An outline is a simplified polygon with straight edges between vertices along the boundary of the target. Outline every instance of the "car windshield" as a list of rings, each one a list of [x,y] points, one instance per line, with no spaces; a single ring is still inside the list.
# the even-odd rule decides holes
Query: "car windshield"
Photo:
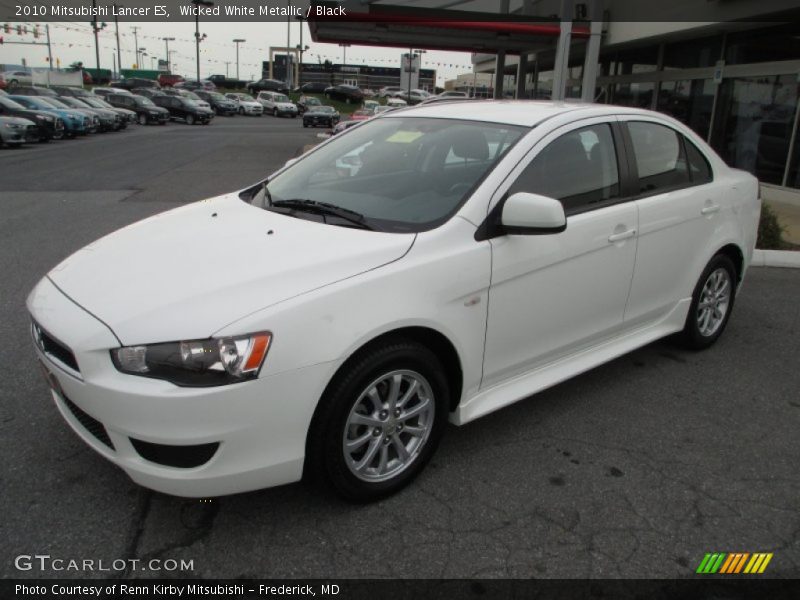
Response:
[[[93,107],[98,108],[107,108],[111,106],[98,99],[87,97],[81,97],[81,101]]]
[[[181,95],[185,98],[193,100],[201,100],[201,98],[196,94],[193,92],[187,91],[182,94]]]
[[[28,103],[34,106],[44,109],[52,109],[57,107],[48,101],[44,98],[40,97],[26,97],[25,100],[19,98],[19,102],[24,105]]]
[[[63,104],[64,104],[70,107],[79,108],[85,108],[87,106],[71,98],[62,98],[58,100]]]
[[[321,105],[321,101],[317,98],[313,97],[309,97],[305,99],[305,103],[308,105],[312,105],[316,106]]]
[[[193,107],[197,107],[202,106],[196,100],[190,99],[184,99],[184,104]]]
[[[46,101],[46,102],[57,108],[69,108],[71,107],[56,98],[51,97],[47,97],[42,99]]]
[[[207,94],[209,98],[219,101],[225,100],[225,98],[222,94],[215,92],[211,92]]]
[[[526,130],[516,126],[459,120],[404,117],[370,121],[333,140],[283,171],[267,183],[268,194],[254,192],[250,200],[265,209],[281,211],[280,201],[300,200],[322,203],[363,216],[365,224],[374,229],[396,232],[412,232],[430,229],[447,220],[459,207],[474,187]]]
[[[139,97],[137,98],[136,99],[136,103],[141,106],[151,107],[155,107],[156,105],[149,99],[145,97]]]
[[[272,100],[275,102],[280,102],[287,103],[289,102],[289,98],[285,95],[279,94],[275,94],[277,95],[274,95]]]
[[[319,106],[314,109],[315,112],[332,113],[336,112],[335,111],[334,107],[330,106]]]
[[[251,96],[247,94],[240,94],[237,96],[240,101],[249,102],[255,102],[255,99]]]

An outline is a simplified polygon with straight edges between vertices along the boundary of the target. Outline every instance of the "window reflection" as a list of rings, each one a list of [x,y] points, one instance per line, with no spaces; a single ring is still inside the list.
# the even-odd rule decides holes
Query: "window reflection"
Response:
[[[797,74],[774,76],[733,78],[724,80],[721,85],[715,126],[711,144],[729,165],[746,170],[754,174],[763,182],[781,185],[787,157],[797,99]]]
[[[705,140],[709,130],[714,94],[714,84],[712,80],[698,80],[662,81],[657,102],[657,110],[670,115],[689,126]]]

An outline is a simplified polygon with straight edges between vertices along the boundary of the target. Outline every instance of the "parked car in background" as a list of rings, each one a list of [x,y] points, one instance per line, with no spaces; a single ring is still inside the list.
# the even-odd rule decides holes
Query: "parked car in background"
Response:
[[[113,106],[134,111],[137,115],[137,121],[140,125],[153,124],[165,125],[168,122],[170,115],[169,111],[159,106],[155,105],[151,99],[141,96],[129,94],[111,94],[105,99]]]
[[[365,98],[374,98],[377,96],[376,92],[368,88],[361,88],[362,93]]]
[[[16,117],[0,116],[0,146],[18,147],[25,143],[37,142],[39,139],[38,127],[35,123],[27,119]]]
[[[376,116],[383,114],[390,111],[395,110],[395,107],[387,106],[379,106],[373,109],[373,115]]]
[[[75,138],[78,135],[86,135],[92,126],[92,118],[77,111],[72,109],[68,109],[58,108],[46,98],[41,96],[22,96],[10,95],[9,99],[14,101],[29,109],[49,112],[58,117],[63,121],[65,129],[65,137]]]
[[[58,140],[64,137],[65,133],[65,127],[63,119],[54,114],[50,111],[46,111],[34,108],[29,108],[13,100],[6,93],[0,96],[0,116],[11,117],[16,117],[28,120],[36,124],[38,128],[38,137],[41,142],[46,142],[52,139]]]
[[[392,97],[398,94],[403,92],[403,88],[396,86],[387,86],[380,88],[377,94],[379,98],[383,98]]]
[[[208,91],[212,91],[216,90],[216,85],[212,82],[208,80],[185,80],[185,81],[178,83],[173,86],[177,89],[182,89],[190,91],[203,90]]]
[[[379,102],[375,100],[364,100],[362,107],[364,110],[368,110],[372,113],[374,113],[374,111],[377,107],[381,106]]]
[[[94,95],[91,92],[83,88],[74,87],[70,86],[51,86],[49,89],[53,91],[57,95],[60,97],[65,96],[69,96],[81,98],[82,97],[90,97]]]
[[[170,119],[183,121],[190,126],[196,123],[204,125],[208,125],[211,121],[214,115],[213,111],[209,108],[200,105],[197,101],[179,96],[163,96],[154,98],[153,101],[156,105],[169,111]]]
[[[387,97],[386,106],[397,108],[404,107],[408,105],[406,101],[399,97],[395,96]]]
[[[341,121],[333,128],[332,135],[337,135],[357,125],[363,121],[357,120],[349,120],[345,121]]]
[[[125,89],[112,87],[95,87],[92,89],[92,93],[99,96],[104,97],[114,94],[122,94],[133,95],[130,91]]]
[[[112,131],[117,131],[122,128],[123,118],[114,111],[90,106],[74,96],[59,96],[58,101],[70,108],[79,109],[83,112],[88,112],[97,116],[99,120],[99,131],[107,132]]]
[[[219,74],[215,74],[208,77],[208,81],[212,82],[217,88],[230,89],[244,89],[249,82],[247,81],[232,78]]]
[[[469,94],[467,92],[451,90],[452,91],[444,91],[434,96],[440,98],[468,98]]]
[[[299,114],[303,114],[311,108],[317,107],[323,105],[320,99],[314,96],[306,95],[301,95],[298,99],[296,103],[298,110]]]
[[[211,108],[210,104],[199,96],[195,91],[182,88],[171,88],[173,89],[162,90],[165,95],[180,97],[196,101],[201,106],[210,110]],[[212,112],[212,119],[213,117],[213,110]]]
[[[349,104],[360,104],[364,98],[363,94],[357,86],[346,84],[340,84],[326,88],[324,94],[329,99],[343,101]]]
[[[420,103],[422,105],[426,105],[442,103],[453,102],[473,102],[480,101],[483,99],[478,97],[460,96],[444,96],[439,95],[435,96],[431,96],[427,98]]]
[[[52,88],[33,86],[19,85],[14,87],[12,93],[15,95],[37,96],[52,97],[57,97],[58,95]]]
[[[241,115],[262,116],[264,110],[262,104],[249,95],[244,93],[229,93],[224,96],[233,102],[237,105],[238,113]]]
[[[130,110],[113,106],[100,97],[91,95],[86,97],[80,96],[78,97],[81,101],[93,107],[111,110],[119,114],[122,119],[122,128],[127,127],[127,124],[135,123],[137,120],[137,115],[135,111]]]
[[[319,94],[324,92],[330,85],[329,83],[317,82],[310,82],[306,83],[295,89],[295,93],[296,92],[303,94],[311,94],[315,93]]]
[[[272,79],[261,79],[261,80],[247,84],[247,90],[252,96],[262,91],[272,91],[284,93],[288,93],[290,90],[288,85],[284,82]]]
[[[106,116],[102,117],[93,110],[84,106],[75,107],[64,102],[56,96],[51,97],[40,97],[44,100],[55,106],[57,108],[65,110],[73,110],[89,118],[90,122],[88,129],[88,133],[94,133],[105,130],[104,125],[104,121],[110,120],[112,128],[113,126],[113,119]]]
[[[353,112],[350,116],[349,120],[354,121],[363,121],[372,118],[373,114],[372,110],[360,109]]]
[[[33,79],[31,72],[22,70],[13,70],[11,71],[4,71],[0,72],[0,89],[14,90],[17,86],[24,85],[32,85]]]
[[[332,128],[340,121],[340,115],[333,106],[322,105],[318,106],[313,106],[303,113],[303,127],[313,127],[322,126]]]
[[[147,88],[137,87],[130,90],[133,94],[143,96],[151,99],[157,96],[167,95],[165,90],[163,90],[160,88]]]
[[[261,91],[255,99],[261,103],[266,114],[271,114],[276,117],[283,116],[290,116],[294,118],[298,116],[298,108],[284,93]]]
[[[161,87],[171,87],[186,80],[182,76],[174,74],[163,73],[158,76],[157,81]]]
[[[196,95],[209,105],[211,109],[218,115],[232,116],[237,114],[238,110],[238,105],[233,101],[227,98],[222,94],[218,92],[212,92],[199,90],[194,92]]]
[[[397,96],[401,98],[407,102],[407,104],[414,105],[418,104],[433,96],[428,92],[424,90],[420,89],[413,89],[409,91],[411,92],[405,91]]]
[[[132,91],[135,88],[151,88],[158,89],[161,87],[157,80],[135,77],[130,78],[127,78],[117,81],[114,86],[115,87]]]

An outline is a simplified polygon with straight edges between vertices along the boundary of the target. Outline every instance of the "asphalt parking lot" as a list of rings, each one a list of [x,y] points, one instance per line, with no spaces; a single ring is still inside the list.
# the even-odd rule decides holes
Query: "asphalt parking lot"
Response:
[[[373,505],[353,506],[301,484],[201,502],[173,498],[139,488],[80,441],[57,414],[35,363],[23,301],[35,282],[66,255],[115,228],[177,205],[246,186],[283,164],[323,130],[304,130],[298,119],[217,118],[211,126],[136,127],[130,131],[0,152],[0,280],[2,287],[0,410],[0,532],[2,577],[87,576],[78,571],[17,571],[13,560],[20,554],[46,554],[63,559],[181,559],[193,561],[193,575],[208,577],[602,577],[667,578],[692,576],[706,551],[774,552],[767,576],[800,577],[800,270],[751,269],[725,336],[709,351],[691,354],[665,341],[652,344],[511,407],[461,428],[451,427],[431,465],[414,484],[398,495]],[[188,573],[110,571],[94,576],[184,576]]]

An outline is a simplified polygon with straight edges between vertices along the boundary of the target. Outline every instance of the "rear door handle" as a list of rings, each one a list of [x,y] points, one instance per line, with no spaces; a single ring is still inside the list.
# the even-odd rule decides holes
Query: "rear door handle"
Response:
[[[701,209],[701,214],[706,215],[715,213],[720,210],[720,205],[707,205]]]
[[[636,233],[636,229],[631,229],[620,233],[612,234],[608,239],[609,243],[614,243],[633,237]]]

